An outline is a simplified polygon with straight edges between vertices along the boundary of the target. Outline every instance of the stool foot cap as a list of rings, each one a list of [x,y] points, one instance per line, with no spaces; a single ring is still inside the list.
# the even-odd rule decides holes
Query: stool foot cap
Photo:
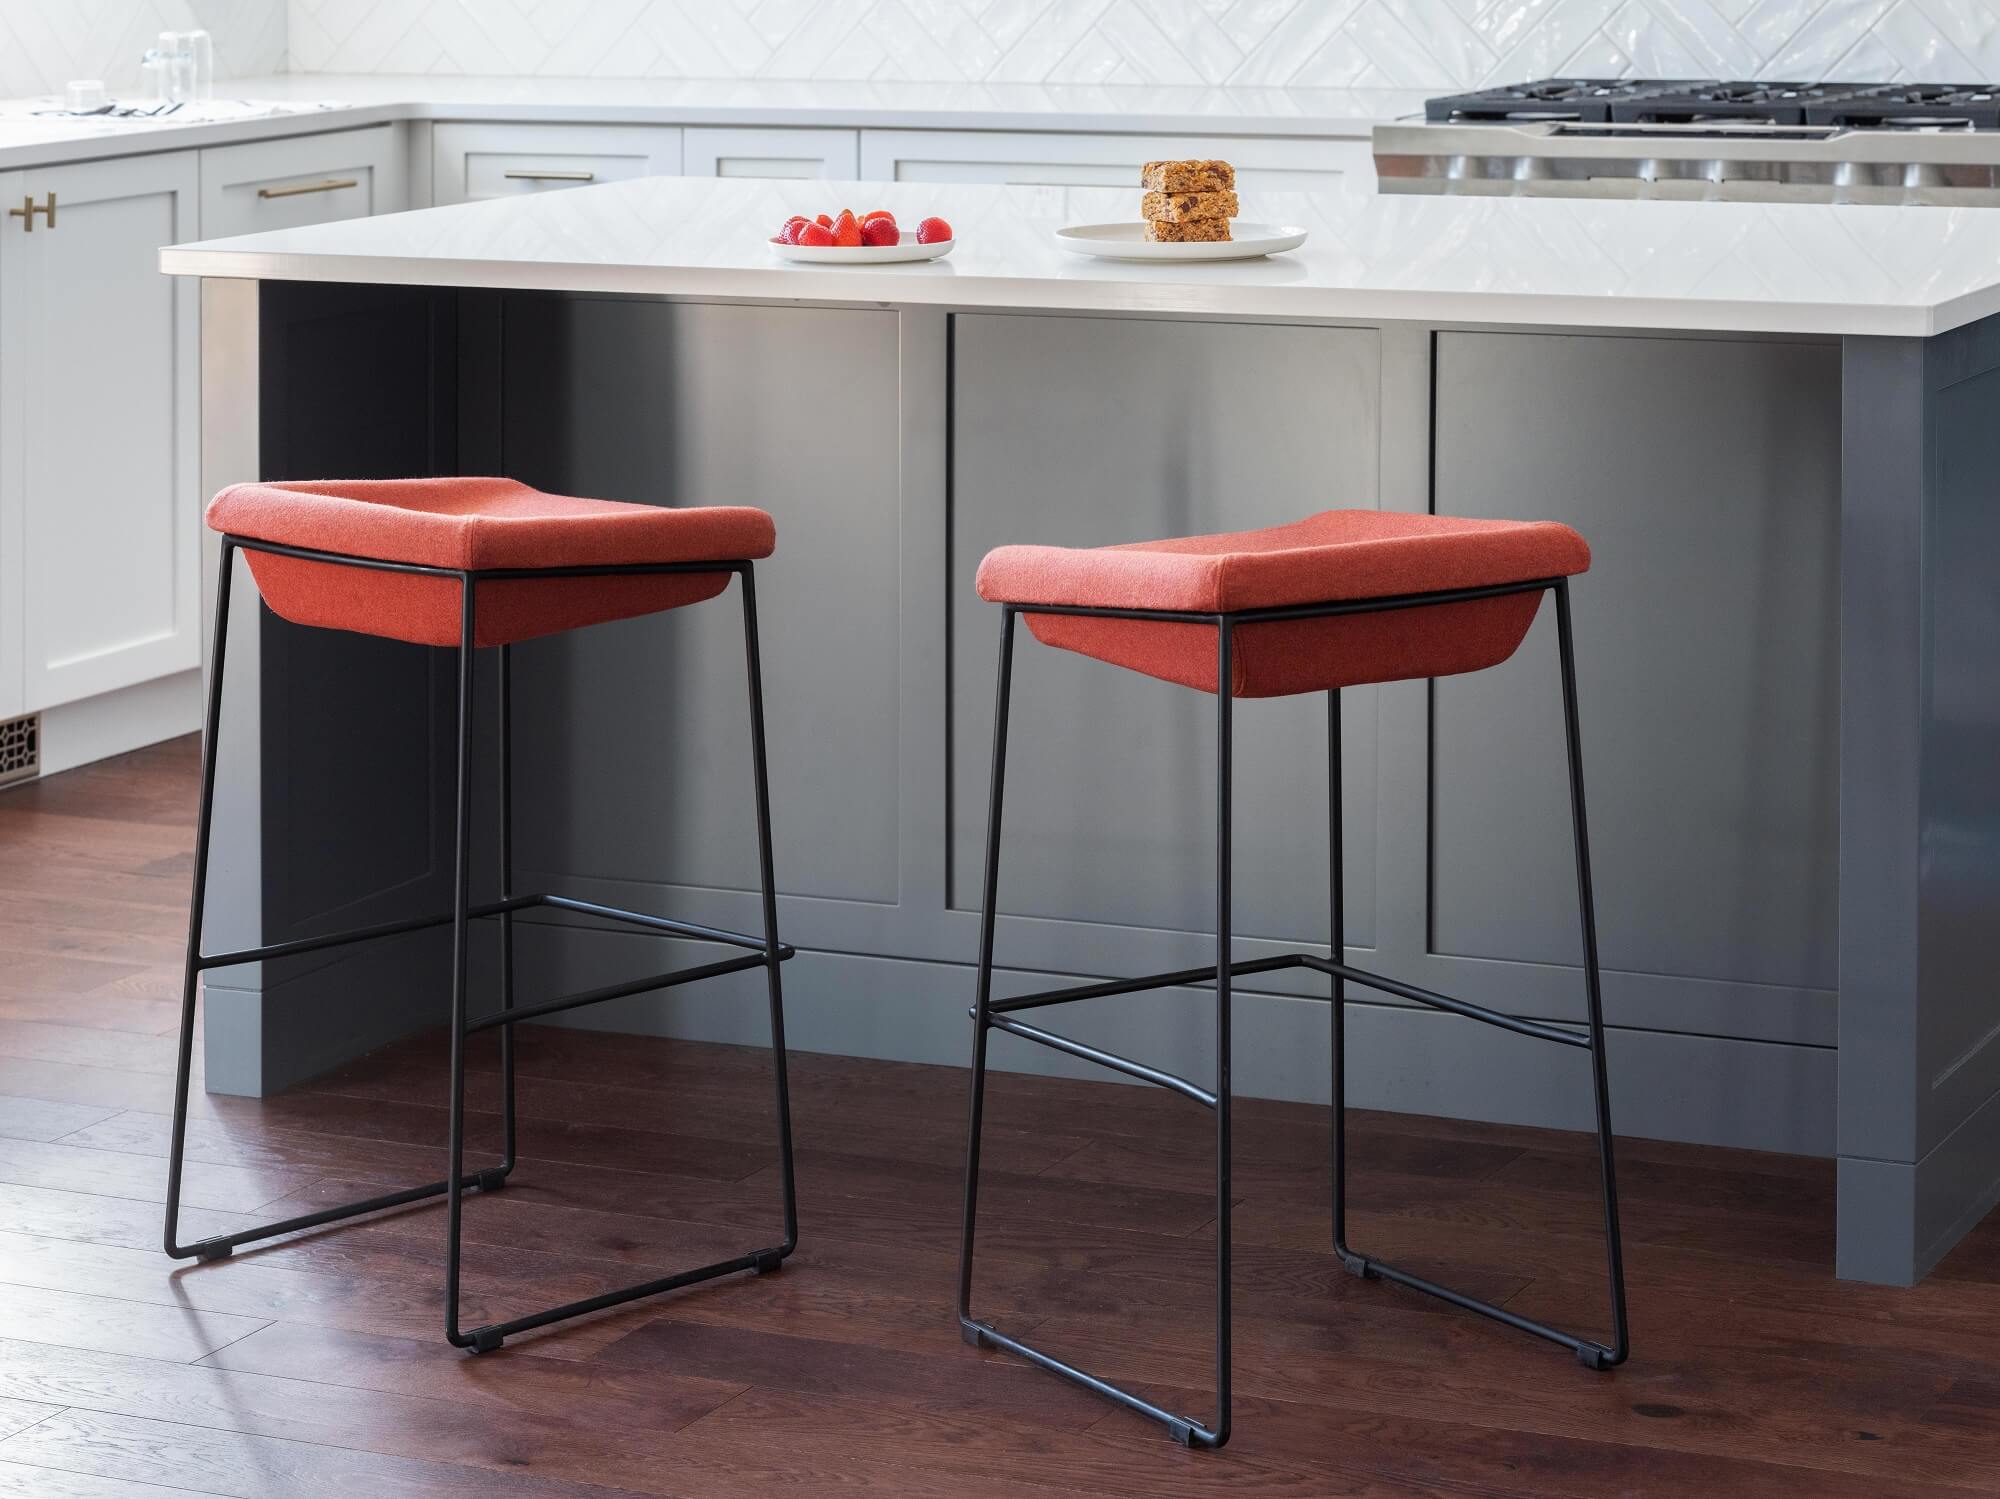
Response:
[[[493,1167],[483,1170],[475,1174],[472,1184],[479,1192],[486,1193],[501,1190],[506,1184],[508,1173],[506,1168]]]
[[[1363,1280],[1380,1278],[1366,1257],[1344,1249],[1340,1254],[1340,1258],[1345,1268],[1352,1275]]]
[[[1615,1367],[1608,1349],[1593,1343],[1583,1343],[1576,1350],[1577,1359],[1582,1366],[1593,1371],[1607,1371]]]
[[[776,1272],[781,1269],[784,1258],[782,1251],[774,1248],[756,1252],[753,1256],[752,1272],[761,1275]]]
[[[985,1330],[982,1324],[961,1321],[960,1329],[962,1341],[973,1348],[982,1348],[994,1346],[983,1335]]]
[[[470,1351],[475,1354],[483,1354],[497,1350],[504,1345],[505,1339],[503,1334],[492,1328],[480,1328],[471,1333]]]
[[[193,1246],[197,1262],[205,1263],[232,1257],[235,1247],[227,1243],[212,1243]]]
[[[1167,1423],[1170,1436],[1174,1441],[1183,1446],[1192,1449],[1196,1444],[1193,1424],[1176,1420]]]

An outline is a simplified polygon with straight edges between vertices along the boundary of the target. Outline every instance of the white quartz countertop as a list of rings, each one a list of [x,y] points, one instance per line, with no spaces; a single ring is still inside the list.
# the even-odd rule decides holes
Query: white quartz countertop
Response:
[[[1365,137],[1374,123],[1422,111],[1424,94],[1415,90],[929,83],[434,77],[297,74],[225,80],[217,85],[218,98],[248,105],[215,122],[190,116],[144,121],[65,117],[45,112],[60,107],[53,99],[0,101],[0,169],[195,147],[404,120],[443,120],[1087,132]]]
[[[1259,260],[1213,263],[1121,263],[1082,258],[1057,247],[1051,232],[1063,224],[1137,218],[1139,191],[1122,189],[789,182],[664,177],[306,227],[164,249],[161,267],[173,275],[633,293],[707,299],[1197,315],[1216,318],[1391,319],[1496,325],[1928,336],[2000,311],[2000,209],[1391,196],[1355,188],[1316,194],[1245,192],[1244,219],[1300,224],[1311,232],[1303,249]],[[907,228],[929,213],[947,217],[958,241],[951,256],[934,262],[865,266],[796,265],[773,256],[767,240],[788,213],[829,211],[889,207]]]

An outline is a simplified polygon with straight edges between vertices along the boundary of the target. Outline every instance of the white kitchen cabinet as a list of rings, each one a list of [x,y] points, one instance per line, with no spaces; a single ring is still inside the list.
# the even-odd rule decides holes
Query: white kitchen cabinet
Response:
[[[683,174],[701,177],[806,178],[853,179],[859,175],[859,136],[855,130],[778,128],[757,129],[689,127],[683,134]]]
[[[49,708],[189,670],[199,663],[198,329],[196,284],[158,273],[159,248],[197,237],[200,174],[195,152],[178,152],[0,173],[0,336],[0,541],[9,558],[4,583],[18,682],[0,688],[26,710]]]
[[[211,148],[200,152],[201,191],[200,210],[201,237],[211,239],[400,211],[409,206],[406,167],[397,125],[381,126]]]
[[[433,202],[443,204],[516,196],[647,176],[679,174],[682,162],[682,131],[676,126],[452,123],[438,123],[433,130]]]
[[[1365,173],[1372,183],[1372,156],[1369,140],[1280,137],[1173,137],[1004,132],[866,130],[861,133],[861,176],[866,180],[1041,185],[1090,185],[1138,187],[1140,166],[1148,160],[1222,157],[1234,164],[1239,189],[1321,191],[1347,176]]]

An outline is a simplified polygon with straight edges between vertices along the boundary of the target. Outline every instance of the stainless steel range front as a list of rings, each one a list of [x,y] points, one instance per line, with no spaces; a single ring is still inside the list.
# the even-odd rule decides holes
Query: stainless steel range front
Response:
[[[1966,85],[1554,79],[1431,100],[1424,119],[1377,126],[1372,143],[1380,188],[1385,192],[2000,206],[2000,85]]]

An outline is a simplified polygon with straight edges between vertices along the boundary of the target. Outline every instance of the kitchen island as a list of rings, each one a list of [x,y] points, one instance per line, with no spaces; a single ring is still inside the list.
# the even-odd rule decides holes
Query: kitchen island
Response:
[[[778,867],[795,1047],[955,1063],[966,1057],[996,615],[970,588],[980,555],[1001,542],[1097,543],[1271,524],[1346,504],[1568,521],[1592,540],[1597,564],[1574,588],[1616,1126],[1628,1133],[1839,1156],[1838,1268],[1857,1279],[1915,1280],[2000,1196],[2000,996],[1986,944],[2000,911],[2000,511],[1991,503],[2000,406],[2000,216],[1986,210],[1246,194],[1245,216],[1307,226],[1305,249],[1265,261],[1187,267],[1083,261],[1054,247],[1057,224],[1133,217],[1138,191],[643,180],[544,198],[434,209],[167,250],[165,270],[203,278],[203,481],[499,472],[546,489],[657,503],[755,503],[778,518],[779,553],[760,568]],[[1347,919],[1355,961],[1502,1009],[1555,1021],[1580,1018],[1556,675],[1542,623],[1515,661],[1477,676],[1345,694]],[[209,946],[251,945],[446,907],[451,804],[449,653],[291,628],[240,590],[226,696]],[[519,881],[720,926],[756,925],[740,672],[728,611],[689,610],[526,645],[515,656]],[[999,958],[1011,989],[1207,963],[1212,770],[1194,694],[1032,648],[1019,661]],[[206,1034],[209,1087],[269,1092],[444,1015],[446,941],[438,932],[212,976]],[[1240,958],[1324,944],[1326,810],[1318,702],[1247,704],[1237,725]],[[1387,1001],[1349,1004],[1352,1103],[1580,1128],[1589,1102],[1573,1057]],[[951,219],[960,243],[942,262],[865,268],[784,265],[763,244],[785,213],[846,203]],[[1325,1099],[1328,1007],[1286,975],[1238,997],[1237,1089]],[[1099,1005],[1073,1017],[1082,1038],[1200,1078],[1210,1070],[1208,998],[1192,990]],[[548,921],[521,939],[523,1002],[683,958]],[[721,985],[617,1002],[590,1024],[761,1043],[758,1003]],[[1067,1066],[1002,1039],[995,1065]]]

